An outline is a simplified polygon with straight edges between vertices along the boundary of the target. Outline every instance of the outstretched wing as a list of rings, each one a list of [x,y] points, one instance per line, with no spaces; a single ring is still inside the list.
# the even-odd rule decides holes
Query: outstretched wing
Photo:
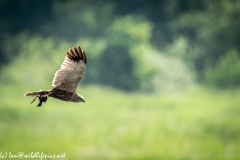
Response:
[[[79,83],[79,82],[84,75],[85,74],[86,64],[87,60],[85,52],[79,46],[76,48],[75,46],[73,50],[71,49],[70,48],[68,53],[67,51],[66,54],[63,64],[62,64],[60,69],[56,72],[53,81],[52,86],[57,87],[60,89],[69,91],[70,92],[76,92],[77,87]]]

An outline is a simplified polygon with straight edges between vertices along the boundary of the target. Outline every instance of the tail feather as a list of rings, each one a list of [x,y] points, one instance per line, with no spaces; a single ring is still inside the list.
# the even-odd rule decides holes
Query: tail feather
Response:
[[[25,96],[36,96],[43,95],[47,95],[51,92],[46,90],[45,91],[39,90],[41,91],[29,92],[25,93],[24,97]]]

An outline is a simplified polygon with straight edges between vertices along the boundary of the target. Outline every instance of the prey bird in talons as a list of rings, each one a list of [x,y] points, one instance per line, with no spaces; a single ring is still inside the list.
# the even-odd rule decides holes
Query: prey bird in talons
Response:
[[[82,50],[80,46],[77,47],[72,48],[74,49],[69,49],[69,52],[66,52],[66,55],[64,61],[61,66],[61,67],[55,74],[52,84],[53,88],[50,90],[41,90],[33,92],[29,92],[24,95],[27,96],[35,96],[35,97],[31,103],[33,103],[37,97],[39,100],[39,104],[36,106],[38,107],[42,106],[42,102],[46,102],[49,96],[63,101],[72,102],[85,102],[84,97],[76,93],[77,87],[79,83],[80,79],[81,80],[85,73],[86,66],[87,60],[86,56],[85,51]]]

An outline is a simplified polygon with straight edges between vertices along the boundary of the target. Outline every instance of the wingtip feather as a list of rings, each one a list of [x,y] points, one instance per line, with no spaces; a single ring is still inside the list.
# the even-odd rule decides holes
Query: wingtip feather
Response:
[[[82,52],[83,56],[83,60],[85,63],[86,65],[87,63],[87,59],[85,51],[83,50]]]
[[[76,48],[75,45],[72,50],[70,47],[68,52],[66,52],[66,55],[69,59],[78,63],[78,61],[79,63],[82,59],[85,64],[87,63],[87,59],[85,51],[81,49],[80,45],[79,44]]]
[[[73,60],[73,59],[69,52],[66,52],[66,56],[71,60]]]

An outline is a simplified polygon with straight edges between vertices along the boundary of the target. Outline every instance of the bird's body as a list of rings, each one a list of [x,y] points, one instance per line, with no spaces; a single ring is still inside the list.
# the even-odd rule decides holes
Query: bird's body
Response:
[[[24,95],[27,96],[35,96],[35,99],[31,102],[33,103],[38,96],[39,102],[38,106],[42,106],[42,102],[46,102],[48,97],[52,97],[63,101],[72,102],[85,102],[84,97],[76,93],[77,87],[79,83],[79,82],[85,73],[87,58],[86,60],[86,55],[84,51],[78,45],[78,48],[74,47],[74,49],[69,49],[69,52],[66,52],[65,60],[61,66],[61,70],[60,68],[55,74],[52,85],[53,87],[55,87],[50,90],[46,90],[42,91],[42,90],[34,92],[29,92]]]

